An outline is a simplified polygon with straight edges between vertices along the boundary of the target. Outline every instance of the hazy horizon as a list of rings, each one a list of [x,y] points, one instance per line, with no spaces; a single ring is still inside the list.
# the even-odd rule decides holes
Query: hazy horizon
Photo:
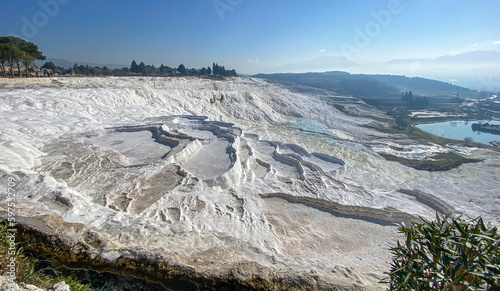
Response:
[[[500,61],[479,61],[467,64],[457,63],[461,68],[438,67],[416,62],[387,66],[386,62],[399,59],[430,59],[476,51],[500,51],[500,34],[496,28],[500,26],[500,20],[496,14],[500,9],[500,2],[482,0],[473,3],[466,1],[422,1],[398,0],[342,2],[334,1],[313,1],[306,2],[225,0],[176,2],[155,0],[146,2],[124,1],[101,1],[41,0],[8,2],[2,3],[0,35],[14,35],[36,43],[47,57],[101,64],[129,64],[133,59],[150,64],[178,65],[182,62],[187,67],[201,68],[215,62],[244,74],[281,72],[345,70],[354,73],[386,73],[428,77],[481,89],[495,90],[499,88]],[[323,64],[321,69],[314,62],[329,57],[342,61]]]

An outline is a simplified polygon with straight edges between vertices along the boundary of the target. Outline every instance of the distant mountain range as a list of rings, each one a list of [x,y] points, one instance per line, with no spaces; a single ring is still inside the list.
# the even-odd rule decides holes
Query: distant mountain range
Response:
[[[408,65],[417,63],[421,65],[453,65],[488,64],[496,63],[500,64],[500,51],[491,51],[476,51],[464,53],[456,55],[448,55],[435,58],[427,58],[395,59],[382,64],[378,64],[378,66],[395,65]],[[327,70],[364,67],[365,65],[356,63],[344,57],[339,56],[335,57],[331,56],[323,56],[299,62],[285,64],[277,67],[271,68],[270,71],[278,73],[301,72],[309,71],[310,72],[318,72],[322,69]]]
[[[271,69],[271,71],[284,73],[291,72],[317,71],[326,70],[331,70],[335,68],[345,68],[354,67],[358,65],[356,63],[344,57],[321,56],[313,59],[294,63],[285,64]]]
[[[500,51],[493,51],[476,51],[464,53],[456,55],[452,55],[442,56],[437,58],[431,59],[398,59],[387,62],[386,64],[409,64],[413,63],[430,64],[449,64],[453,65],[468,64],[481,64],[500,63]]]
[[[65,60],[66,59],[52,58],[48,58],[45,60],[41,61],[37,61],[36,64],[39,67],[43,66],[46,62],[52,62],[57,66],[65,68],[73,67],[75,63],[79,65],[79,66],[82,65],[86,66],[87,65],[93,67],[97,66],[99,67],[103,67],[105,66],[111,69],[127,67],[130,67],[130,64],[100,64],[82,61],[77,61],[77,62]]]
[[[409,77],[398,75],[369,75],[361,74],[357,76],[362,76],[376,80],[387,85],[393,86],[402,91],[415,91],[426,92],[449,93],[471,93],[470,89],[445,82],[425,78],[417,77]]]
[[[252,76],[280,82],[289,82],[332,91],[343,94],[357,96],[364,98],[400,98],[402,92],[412,91],[420,94],[424,96],[449,96],[466,95],[475,94],[472,90],[444,82],[416,77],[410,77],[394,75],[381,75],[351,74],[340,71],[331,71],[333,72],[315,73],[294,73],[260,74]]]
[[[359,64],[342,57],[324,56],[299,62],[286,64],[266,70],[272,73],[288,73],[321,72],[335,70],[354,71],[367,73],[397,75],[418,76],[448,82],[465,87],[495,92],[500,91],[500,52],[491,50],[489,51],[476,51],[453,55],[442,56],[434,59],[396,59],[385,63],[375,64]]]
[[[380,69],[387,73],[420,76],[450,82],[473,89],[477,89],[485,91],[496,92],[500,90],[500,51],[475,51],[451,56],[444,56],[433,59],[410,59],[394,60],[382,65]]]

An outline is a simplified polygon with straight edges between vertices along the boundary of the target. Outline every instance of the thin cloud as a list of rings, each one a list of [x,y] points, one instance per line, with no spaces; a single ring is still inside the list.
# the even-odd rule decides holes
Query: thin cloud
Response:
[[[480,43],[476,42],[477,43],[470,44],[458,50],[453,51],[448,54],[452,55],[456,55],[475,51],[488,50],[498,50],[498,46],[500,45],[500,40],[496,40],[498,41],[485,41]]]
[[[474,43],[469,45],[461,49],[454,51],[453,51],[448,54],[453,55],[458,55],[464,53],[473,51],[477,50],[478,46],[478,43]]]
[[[325,49],[321,49],[320,52],[326,52],[326,50]]]
[[[260,63],[260,59],[258,58],[254,58],[256,59],[248,59],[247,62],[250,63]]]

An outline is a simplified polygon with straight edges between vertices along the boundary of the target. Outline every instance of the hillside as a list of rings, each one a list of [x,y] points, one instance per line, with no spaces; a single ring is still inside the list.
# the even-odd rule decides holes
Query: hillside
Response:
[[[440,81],[429,79],[417,77],[410,77],[394,75],[360,75],[373,79],[390,86],[394,86],[402,91],[411,91],[434,92],[456,94],[456,93],[463,94],[470,94],[474,91],[467,88]]]
[[[255,75],[254,77],[283,82],[290,82],[328,90],[343,94],[356,96],[364,98],[400,98],[402,92],[408,91],[421,92],[424,94],[432,94],[443,95],[470,94],[474,92],[466,88],[439,81],[422,78],[391,75],[382,75],[350,74],[345,72],[333,71],[335,72],[313,73],[306,73],[262,74]]]

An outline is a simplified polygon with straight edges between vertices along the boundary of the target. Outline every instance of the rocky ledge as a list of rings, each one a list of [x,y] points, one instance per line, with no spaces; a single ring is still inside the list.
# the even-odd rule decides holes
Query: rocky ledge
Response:
[[[199,272],[185,265],[170,263],[176,259],[161,253],[148,252],[140,249],[126,250],[117,259],[109,260],[108,246],[112,243],[82,224],[69,223],[60,218],[47,215],[39,217],[20,218],[19,223],[16,227],[18,240],[30,253],[38,256],[51,258],[69,269],[84,269],[101,273],[106,273],[137,278],[162,286],[169,290],[277,290],[306,290],[310,289],[319,290],[366,290],[357,285],[345,286],[325,282],[313,273],[299,273],[292,270],[284,270],[280,272],[274,272],[268,268],[253,262],[244,262],[218,267],[218,270]],[[4,290],[43,290],[32,285],[9,283],[7,277],[1,277],[0,284]],[[65,291],[70,289],[63,281],[48,290]]]

